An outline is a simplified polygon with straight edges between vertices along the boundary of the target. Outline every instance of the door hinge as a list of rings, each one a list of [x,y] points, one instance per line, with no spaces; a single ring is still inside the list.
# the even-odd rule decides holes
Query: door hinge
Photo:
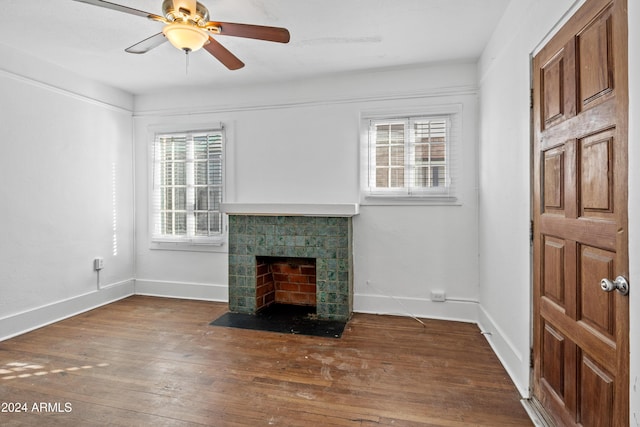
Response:
[[[530,88],[530,109],[533,109],[534,105],[534,89],[532,88]]]
[[[533,243],[534,239],[534,221],[532,220],[530,220],[530,243]]]
[[[532,346],[530,349],[530,369],[533,369],[534,367],[534,350]]]

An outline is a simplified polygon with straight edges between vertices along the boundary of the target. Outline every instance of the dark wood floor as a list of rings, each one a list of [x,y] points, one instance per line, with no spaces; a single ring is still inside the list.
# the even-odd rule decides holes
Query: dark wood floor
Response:
[[[531,426],[515,388],[475,324],[425,320],[426,328],[411,318],[355,314],[340,339],[310,337],[209,326],[209,322],[226,312],[227,304],[135,296],[0,343],[0,424],[4,426],[178,426],[197,425],[220,426],[462,426]]]

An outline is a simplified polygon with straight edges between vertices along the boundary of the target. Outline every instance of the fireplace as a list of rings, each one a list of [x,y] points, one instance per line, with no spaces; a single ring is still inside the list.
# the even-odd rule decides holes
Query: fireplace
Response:
[[[229,307],[232,312],[253,314],[282,297],[287,304],[315,306],[318,319],[337,320],[347,320],[351,316],[353,303],[352,240],[352,222],[350,216],[268,215],[228,213],[229,217]],[[274,281],[276,270],[293,270],[294,276],[289,283],[282,281],[279,294]],[[278,271],[278,279],[283,279]]]

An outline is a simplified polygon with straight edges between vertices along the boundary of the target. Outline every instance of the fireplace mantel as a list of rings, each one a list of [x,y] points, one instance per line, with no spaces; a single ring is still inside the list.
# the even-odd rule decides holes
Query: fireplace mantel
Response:
[[[328,217],[351,217],[359,214],[359,204],[296,204],[274,203],[221,203],[221,211],[229,215],[278,216],[305,216]]]

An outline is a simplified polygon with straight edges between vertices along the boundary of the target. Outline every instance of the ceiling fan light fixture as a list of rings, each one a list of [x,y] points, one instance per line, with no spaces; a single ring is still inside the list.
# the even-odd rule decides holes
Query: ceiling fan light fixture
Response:
[[[177,22],[173,22],[165,26],[162,31],[165,36],[174,47],[188,52],[192,52],[202,48],[207,41],[208,41],[209,35],[207,31],[194,25]]]

